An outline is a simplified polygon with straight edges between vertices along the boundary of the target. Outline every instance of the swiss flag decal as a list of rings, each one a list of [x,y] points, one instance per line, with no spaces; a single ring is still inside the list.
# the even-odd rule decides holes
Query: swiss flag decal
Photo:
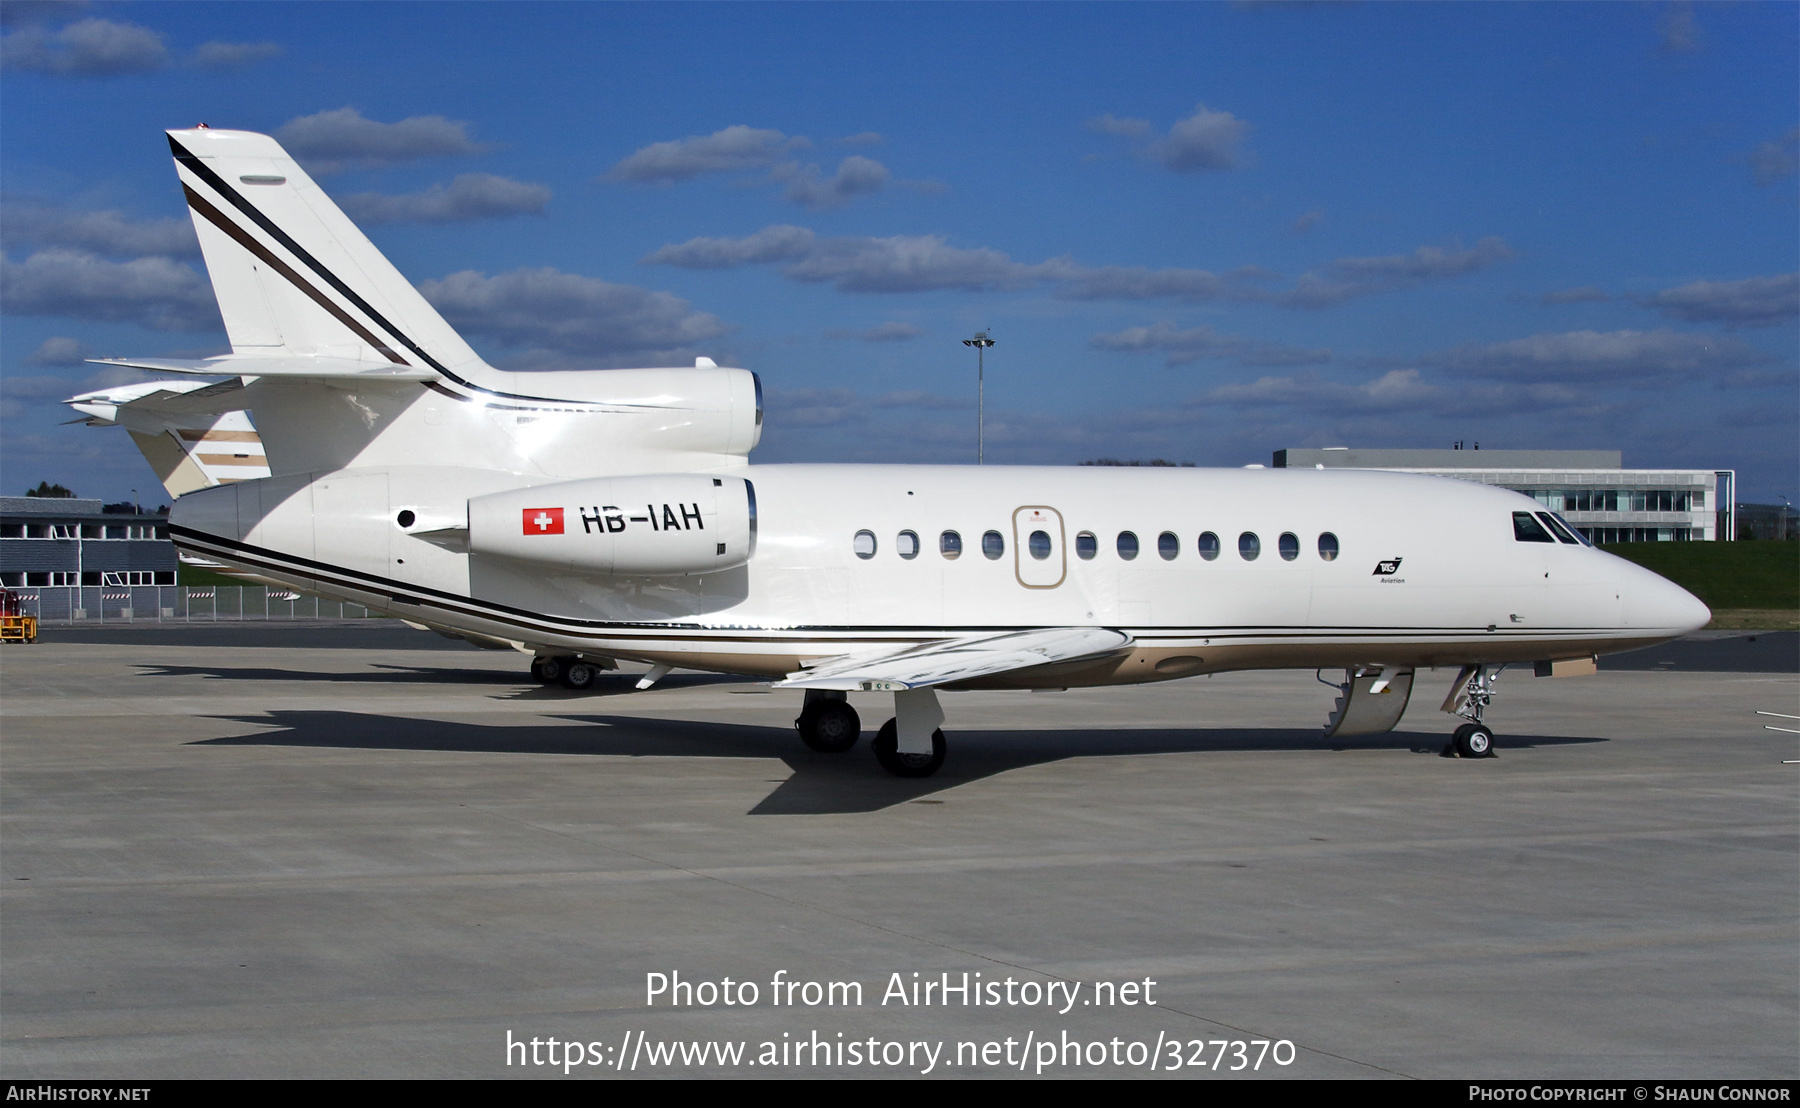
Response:
[[[536,508],[523,510],[522,528],[525,535],[549,534],[564,534],[564,509],[560,507],[554,508]]]

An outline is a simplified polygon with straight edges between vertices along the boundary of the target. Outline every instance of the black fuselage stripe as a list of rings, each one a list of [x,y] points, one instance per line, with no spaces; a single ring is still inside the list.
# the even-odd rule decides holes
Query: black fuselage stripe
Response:
[[[286,279],[298,290],[318,304],[373,348],[379,350],[392,362],[402,365],[409,365],[401,355],[394,351],[342,308],[202,197],[184,182],[182,187],[191,207],[205,218]]]
[[[785,629],[786,635],[759,634],[698,624],[646,623],[556,617],[407,583],[251,545],[171,524],[170,536],[191,541],[177,544],[278,572],[294,573],[304,568],[337,576],[341,586],[382,595],[395,602],[433,608],[544,633],[596,637],[628,637],[650,642],[675,640],[804,645],[806,640],[792,636],[835,635],[847,641],[865,641],[868,635],[924,636],[917,641],[929,641],[951,635],[1050,629],[1048,625],[971,625],[951,627],[922,627],[915,625],[805,625]],[[1494,641],[1529,637],[1524,631],[1493,632],[1485,628],[1308,627],[1284,630],[1234,624],[1226,627],[1156,628],[1132,636],[1141,643],[1153,640],[1299,638],[1312,640],[1350,636],[1389,640],[1398,635],[1437,635],[1480,636]],[[1598,634],[1616,636],[1622,628],[1556,629],[1558,638],[1591,638]],[[1108,629],[1125,631],[1125,624]],[[1392,642],[1383,645],[1418,645]]]

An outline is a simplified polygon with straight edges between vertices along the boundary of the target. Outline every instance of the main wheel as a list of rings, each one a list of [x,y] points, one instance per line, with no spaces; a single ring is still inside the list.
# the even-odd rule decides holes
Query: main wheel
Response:
[[[847,702],[838,700],[818,700],[805,707],[795,723],[802,740],[812,750],[830,753],[846,752],[853,747],[860,735],[860,717]]]
[[[551,656],[535,657],[530,667],[531,676],[542,685],[556,684],[562,677],[568,661],[566,658]]]
[[[601,671],[599,667],[581,660],[575,660],[567,663],[560,680],[564,687],[576,691],[584,691],[593,687]]]
[[[934,730],[932,737],[932,751],[929,755],[899,752],[897,748],[897,720],[890,719],[880,729],[872,745],[879,764],[891,774],[904,778],[924,778],[934,775],[941,767],[946,757],[947,745],[941,730]]]
[[[1458,728],[1453,734],[1453,741],[1456,752],[1461,756],[1467,758],[1483,758],[1492,756],[1494,737],[1492,731],[1482,724],[1468,723]]]

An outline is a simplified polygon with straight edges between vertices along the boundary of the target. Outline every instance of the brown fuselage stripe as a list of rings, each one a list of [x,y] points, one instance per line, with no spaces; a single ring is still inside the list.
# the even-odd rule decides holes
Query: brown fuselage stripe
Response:
[[[191,207],[287,280],[297,289],[314,301],[372,347],[380,352],[393,363],[405,366],[410,364],[345,311],[259,243],[234,222],[220,212],[184,182],[183,190]]]

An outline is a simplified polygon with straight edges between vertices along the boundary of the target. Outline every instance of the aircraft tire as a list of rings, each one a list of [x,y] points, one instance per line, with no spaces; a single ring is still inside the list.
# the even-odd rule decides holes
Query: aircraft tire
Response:
[[[592,688],[600,675],[600,668],[591,663],[579,660],[574,660],[567,663],[560,679],[561,683],[564,687],[574,691],[585,691]]]
[[[850,750],[860,737],[860,716],[847,702],[839,700],[821,700],[807,706],[796,721],[796,727],[804,744],[816,751],[828,753],[841,753]]]
[[[531,676],[541,685],[552,685],[559,682],[567,666],[567,659],[553,656],[535,657],[530,667]]]
[[[924,778],[932,776],[940,769],[946,757],[947,745],[941,730],[933,730],[933,749],[931,755],[901,754],[897,749],[897,721],[891,719],[882,726],[872,744],[878,763],[892,775],[903,778]]]
[[[1493,756],[1494,734],[1484,724],[1468,723],[1458,727],[1453,736],[1453,744],[1457,755],[1466,758],[1484,758]]]

